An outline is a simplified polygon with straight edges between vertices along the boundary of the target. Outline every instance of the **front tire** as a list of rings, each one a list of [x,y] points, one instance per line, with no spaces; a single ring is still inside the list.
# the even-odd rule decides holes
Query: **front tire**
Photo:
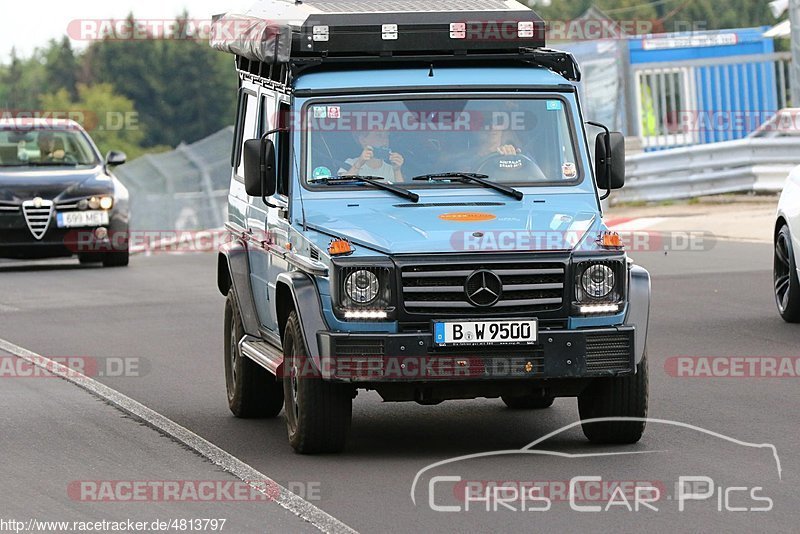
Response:
[[[230,410],[238,418],[274,418],[279,414],[283,406],[283,389],[276,377],[250,359],[242,355],[239,348],[239,342],[245,335],[233,290],[230,290],[227,296],[224,319],[225,335],[225,373],[227,398]]]
[[[641,362],[637,365],[636,374],[627,376],[610,378],[596,378],[578,397],[579,413],[584,434],[591,442],[607,444],[630,444],[638,442],[643,435],[648,407],[649,387],[647,357],[646,353]],[[596,418],[638,418],[632,421],[608,421],[587,423],[583,421]]]
[[[129,265],[129,249],[124,250],[120,251],[106,252],[103,256],[102,262],[104,267],[124,267]]]
[[[90,265],[100,263],[104,260],[102,254],[96,253],[79,253],[78,256],[79,263],[82,265]]]
[[[312,368],[302,334],[297,314],[293,311],[289,316],[285,327],[284,340],[284,375],[283,379],[287,427],[289,442],[296,452],[306,454],[340,452],[344,449],[352,418],[352,409],[353,389],[346,385],[325,381]]]
[[[783,225],[776,236],[774,258],[774,289],[776,302],[780,315],[787,323],[800,323],[800,284],[798,278],[790,231],[787,225]]]

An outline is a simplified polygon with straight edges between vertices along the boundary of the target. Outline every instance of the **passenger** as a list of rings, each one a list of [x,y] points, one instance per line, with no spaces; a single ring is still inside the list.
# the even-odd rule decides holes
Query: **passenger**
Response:
[[[402,167],[405,159],[400,153],[394,152],[389,148],[389,133],[384,130],[374,129],[356,134],[356,139],[363,149],[358,157],[345,160],[346,167],[339,169],[339,175],[378,176],[394,182],[404,182]]]

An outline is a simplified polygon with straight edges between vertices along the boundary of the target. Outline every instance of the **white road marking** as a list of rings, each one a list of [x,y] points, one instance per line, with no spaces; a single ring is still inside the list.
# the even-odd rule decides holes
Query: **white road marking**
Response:
[[[186,428],[123,394],[93,379],[66,367],[50,359],[0,338],[0,349],[29,362],[84,389],[168,436],[187,446],[219,467],[243,481],[258,491],[271,497],[275,503],[326,533],[337,533],[355,534],[357,531],[282,486],[247,464]],[[279,496],[274,496],[274,488],[281,490]]]
[[[617,225],[612,226],[610,229],[617,232],[628,232],[641,231],[650,228],[668,219],[664,217],[644,217],[630,220]]]

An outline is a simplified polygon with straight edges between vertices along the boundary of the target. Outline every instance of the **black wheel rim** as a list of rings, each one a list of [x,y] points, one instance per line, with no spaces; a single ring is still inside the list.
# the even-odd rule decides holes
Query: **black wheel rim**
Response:
[[[229,398],[233,398],[236,382],[236,367],[238,355],[238,341],[236,338],[236,326],[234,321],[231,321],[229,354],[229,361],[230,371],[228,375],[229,379],[227,386]]]
[[[291,391],[292,410],[294,415],[295,421],[299,420],[299,404],[298,400],[299,396],[298,391],[299,369],[297,357],[292,357],[292,361],[290,381]]]
[[[791,262],[791,250],[786,233],[780,233],[776,240],[774,266],[774,284],[776,300],[780,310],[784,311],[789,304],[792,269]]]

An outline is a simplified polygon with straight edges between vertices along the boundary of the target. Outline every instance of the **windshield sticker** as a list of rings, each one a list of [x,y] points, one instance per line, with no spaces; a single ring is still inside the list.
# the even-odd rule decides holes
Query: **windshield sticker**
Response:
[[[559,100],[548,100],[546,104],[546,109],[549,111],[558,111],[562,110],[562,102]]]
[[[316,179],[328,178],[332,176],[332,172],[329,168],[322,166],[313,169],[313,178]]]
[[[474,212],[453,212],[451,213],[445,213],[440,215],[439,218],[446,221],[463,222],[488,221],[496,219],[496,215],[490,213]]]
[[[339,106],[329,106],[327,109],[327,114],[328,118],[334,119],[338,119],[341,118],[341,107]]]
[[[576,178],[577,172],[576,165],[571,162],[565,162],[562,166],[562,172],[564,177],[568,179]]]
[[[317,119],[323,118],[327,118],[327,107],[323,106],[314,106],[313,109],[313,117]]]

